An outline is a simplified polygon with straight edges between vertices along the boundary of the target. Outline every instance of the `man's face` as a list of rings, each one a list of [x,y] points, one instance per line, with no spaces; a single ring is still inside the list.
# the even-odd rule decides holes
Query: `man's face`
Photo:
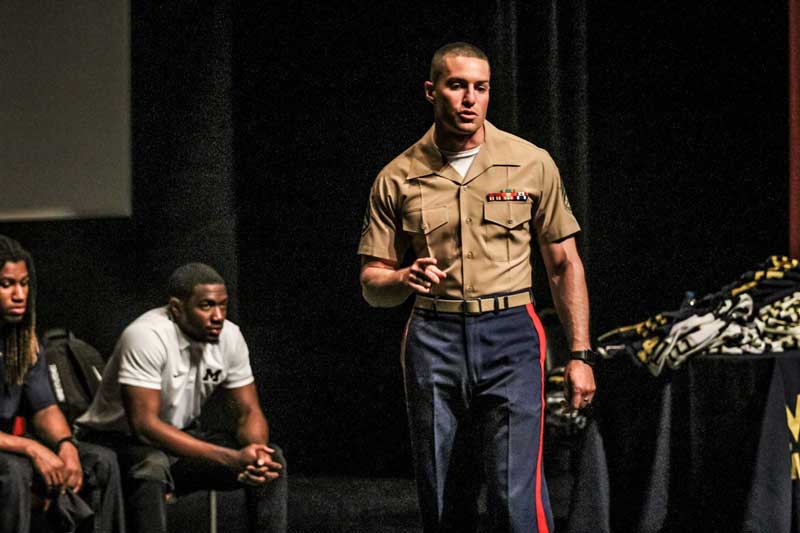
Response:
[[[435,121],[442,134],[459,137],[470,137],[482,128],[489,105],[489,91],[490,69],[488,62],[478,58],[447,55],[444,59],[444,69],[435,83],[429,81],[425,83],[427,99],[433,104]]]
[[[228,293],[224,284],[201,284],[194,287],[192,295],[184,302],[176,298],[170,298],[170,308],[174,319],[182,331],[192,340],[211,343],[217,343],[222,330],[227,311]]]
[[[9,261],[5,262],[0,273],[0,316],[5,323],[17,323],[22,321],[27,310],[27,306],[30,280],[28,270],[25,261],[21,260],[16,262]]]

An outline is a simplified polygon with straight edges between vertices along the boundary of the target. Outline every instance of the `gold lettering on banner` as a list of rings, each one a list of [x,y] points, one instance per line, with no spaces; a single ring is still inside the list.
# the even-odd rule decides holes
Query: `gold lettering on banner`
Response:
[[[787,425],[794,441],[794,443],[790,443],[790,450],[797,449],[798,439],[800,436],[800,393],[796,397],[795,408],[793,412],[787,405],[786,407]],[[800,452],[791,452],[791,479],[793,480],[800,479]]]
[[[798,442],[798,437],[800,434],[800,394],[798,394],[796,399],[795,409],[793,413],[787,405],[786,407],[787,421],[789,429],[795,442]]]

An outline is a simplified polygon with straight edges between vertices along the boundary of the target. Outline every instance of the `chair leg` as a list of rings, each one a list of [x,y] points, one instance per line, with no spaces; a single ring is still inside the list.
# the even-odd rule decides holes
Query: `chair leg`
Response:
[[[215,490],[209,490],[209,516],[210,524],[209,529],[210,533],[217,533],[217,494]]]

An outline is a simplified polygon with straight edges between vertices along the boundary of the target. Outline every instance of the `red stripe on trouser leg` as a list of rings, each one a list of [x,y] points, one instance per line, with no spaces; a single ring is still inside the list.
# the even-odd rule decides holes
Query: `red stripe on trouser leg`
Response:
[[[535,502],[537,521],[537,531],[541,533],[548,533],[548,528],[547,519],[542,498],[542,457],[543,441],[545,410],[546,406],[545,399],[545,372],[546,350],[546,338],[543,326],[531,303],[526,305],[527,311],[536,330],[539,342],[541,385],[541,412],[539,442],[538,453],[536,462],[535,481]]]
[[[414,315],[412,310],[412,312],[407,320],[405,326],[403,330],[401,339],[400,356],[400,363],[403,370],[405,373],[405,360],[406,346],[409,328],[412,319]]]

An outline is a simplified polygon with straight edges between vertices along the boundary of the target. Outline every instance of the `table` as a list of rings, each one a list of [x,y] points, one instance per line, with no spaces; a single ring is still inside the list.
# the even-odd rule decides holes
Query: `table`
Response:
[[[629,532],[673,531],[753,531],[775,533],[800,532],[800,445],[800,351],[777,354],[743,355],[699,355],[680,368],[655,378],[627,357],[601,361],[597,369],[598,390],[593,419],[585,430],[572,493],[567,530],[571,532],[598,531]]]

